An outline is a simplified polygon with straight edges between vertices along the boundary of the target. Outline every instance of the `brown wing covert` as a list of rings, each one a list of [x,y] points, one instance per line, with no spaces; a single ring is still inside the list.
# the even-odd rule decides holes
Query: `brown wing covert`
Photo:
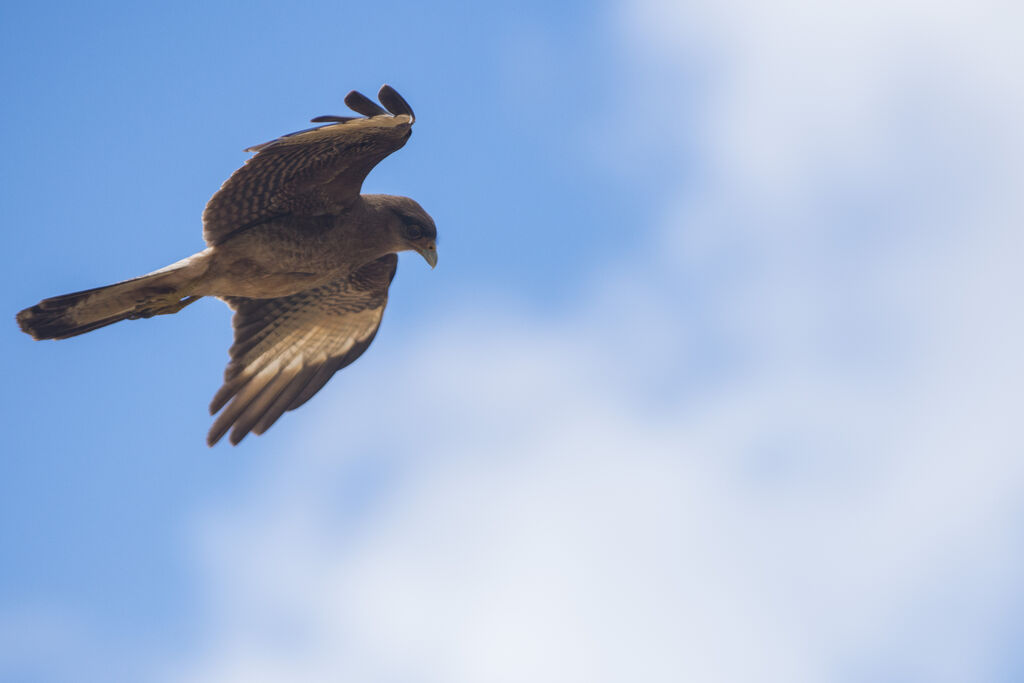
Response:
[[[290,296],[274,299],[231,298],[226,301],[237,311],[234,317],[235,341],[229,352],[231,359],[225,371],[225,382],[210,403],[211,415],[224,409],[214,422],[207,439],[212,446],[231,428],[230,441],[235,445],[251,431],[262,435],[285,411],[297,408],[314,395],[335,373],[355,360],[367,349],[377,332],[387,300],[387,290],[397,268],[397,255],[390,254],[361,268],[346,279]]]
[[[257,153],[230,176],[208,203],[203,214],[204,238],[209,245],[218,245],[237,233],[271,218],[286,215],[310,216],[341,213],[359,194],[366,175],[384,158],[404,145],[410,134],[414,116],[410,107],[393,89],[384,85],[379,96],[387,111],[355,91],[346,96],[346,102],[355,112],[366,114],[365,118],[330,116],[318,117],[312,121],[332,121],[327,125],[296,132],[250,148]]]

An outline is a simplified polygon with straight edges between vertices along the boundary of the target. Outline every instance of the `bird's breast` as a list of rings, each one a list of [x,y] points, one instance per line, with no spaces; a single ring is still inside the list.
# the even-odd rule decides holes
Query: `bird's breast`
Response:
[[[205,290],[207,295],[258,298],[275,298],[307,290],[334,280],[348,277],[354,266],[364,261],[363,248],[350,232],[339,228],[330,221],[302,219],[277,219],[243,231],[212,250]]]

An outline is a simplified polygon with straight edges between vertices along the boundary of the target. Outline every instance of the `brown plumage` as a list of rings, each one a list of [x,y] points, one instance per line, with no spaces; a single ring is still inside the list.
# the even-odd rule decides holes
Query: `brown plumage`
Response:
[[[229,178],[207,204],[202,219],[207,249],[155,272],[125,282],[47,299],[16,314],[20,328],[37,339],[65,339],[123,320],[175,313],[202,296],[222,297],[234,310],[234,339],[223,385],[210,404],[211,415],[221,411],[207,437],[211,446],[230,430],[230,443],[237,444],[249,431],[262,435],[285,411],[297,408],[314,395],[335,373],[362,355],[378,331],[399,251],[416,250],[434,267],[437,259],[435,222],[413,199],[388,195],[361,195],[362,181],[378,162],[406,144],[415,118],[410,107],[398,93],[385,84],[377,95],[384,108],[354,90],[345,99],[346,105],[366,118],[323,116],[312,120],[329,124],[287,135],[246,150],[257,152]]]

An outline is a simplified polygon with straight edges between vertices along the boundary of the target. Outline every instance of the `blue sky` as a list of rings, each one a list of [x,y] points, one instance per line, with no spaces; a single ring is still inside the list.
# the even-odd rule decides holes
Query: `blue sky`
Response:
[[[336,3],[6,6],[0,12],[4,97],[3,215],[10,254],[1,300],[12,319],[0,342],[8,362],[2,392],[7,439],[0,465],[0,678],[21,681],[368,681],[872,680],[1010,681],[1021,678],[1024,465],[1019,413],[1024,325],[1019,310],[1024,96],[1018,10],[977,2],[768,3],[639,2],[340,5]],[[370,351],[302,409],[238,448],[205,448],[206,405],[219,384],[231,336],[227,306],[205,300],[177,315],[117,325],[70,341],[38,343],[17,331],[12,314],[44,297],[143,274],[201,249],[201,207],[254,144],[303,127],[311,116],[341,112],[349,88],[372,93],[385,81],[405,95],[419,117],[411,142],[372,173],[364,189],[414,196],[439,224],[439,268],[403,256],[380,334]]]

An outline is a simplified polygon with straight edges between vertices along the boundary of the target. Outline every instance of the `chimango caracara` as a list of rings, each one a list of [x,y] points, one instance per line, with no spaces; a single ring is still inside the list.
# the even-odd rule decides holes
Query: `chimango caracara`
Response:
[[[20,328],[36,339],[65,339],[123,320],[175,313],[202,296],[220,297],[234,310],[234,339],[223,385],[210,402],[211,415],[221,411],[207,437],[212,446],[230,429],[230,441],[235,445],[251,431],[261,435],[287,410],[298,408],[320,390],[335,372],[353,362],[368,348],[378,329],[397,264],[397,251],[416,250],[432,267],[437,264],[436,229],[432,218],[413,200],[400,196],[360,194],[363,179],[382,159],[403,146],[411,134],[414,112],[397,92],[385,84],[377,94],[383,108],[355,90],[344,99],[349,108],[365,117],[322,116],[312,120],[329,124],[295,133],[249,149],[257,153],[229,178],[207,204],[202,219],[207,249],[155,272],[117,284],[46,299],[16,315]]]

